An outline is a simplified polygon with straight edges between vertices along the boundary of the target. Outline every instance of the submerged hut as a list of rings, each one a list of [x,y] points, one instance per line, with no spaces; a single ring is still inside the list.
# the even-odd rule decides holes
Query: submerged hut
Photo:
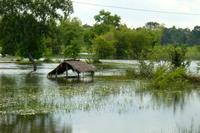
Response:
[[[86,73],[90,73],[92,77],[93,78],[95,70],[97,69],[93,66],[79,60],[65,60],[65,61],[58,65],[55,69],[48,73],[48,77],[54,77],[58,78],[56,77],[61,74],[66,73],[66,78],[80,78],[80,74],[83,73],[83,74]],[[68,70],[72,70],[72,71],[77,73],[77,76],[69,76],[68,74]]]

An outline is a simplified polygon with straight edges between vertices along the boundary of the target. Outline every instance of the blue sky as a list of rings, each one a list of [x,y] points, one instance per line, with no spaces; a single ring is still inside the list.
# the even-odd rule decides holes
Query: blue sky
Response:
[[[94,20],[93,17],[102,9],[104,9],[113,13],[113,14],[117,14],[121,17],[122,23],[126,24],[130,27],[138,27],[142,26],[147,22],[151,21],[158,22],[165,25],[166,27],[170,27],[174,25],[177,27],[185,28],[189,28],[191,29],[195,26],[200,24],[200,15],[184,15],[155,13],[145,12],[134,11],[118,9],[111,8],[99,7],[89,5],[85,5],[74,3],[74,14],[71,16],[80,18],[83,24],[90,24],[90,25],[94,24]],[[75,0],[73,1],[79,2],[83,2],[100,4],[107,5],[118,6],[132,8],[138,8],[150,10],[156,10],[174,12],[178,12],[191,13],[200,14],[200,0]]]

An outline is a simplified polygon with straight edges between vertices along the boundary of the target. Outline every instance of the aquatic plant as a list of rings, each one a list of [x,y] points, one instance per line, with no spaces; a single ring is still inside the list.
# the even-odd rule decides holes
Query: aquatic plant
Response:
[[[135,78],[148,79],[152,78],[154,74],[154,63],[152,62],[145,62],[144,60],[140,60],[139,62],[138,69],[132,68],[127,69],[126,72],[126,76],[130,78]]]
[[[181,67],[175,69],[171,69],[165,66],[160,66],[162,67],[157,68],[152,79],[151,85],[151,89],[159,89],[163,90],[161,89],[169,90],[184,89],[189,87],[189,83],[186,77],[187,77],[186,73],[186,69]]]
[[[169,52],[167,53],[169,53],[171,65],[176,68],[179,67],[188,67],[190,63],[189,61],[186,61],[186,55],[187,51],[186,47],[180,47],[182,46],[176,47],[178,46],[174,46],[172,47],[168,50]]]

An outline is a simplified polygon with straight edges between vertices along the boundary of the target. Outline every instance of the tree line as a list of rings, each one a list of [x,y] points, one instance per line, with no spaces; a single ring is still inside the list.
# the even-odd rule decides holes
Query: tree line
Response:
[[[160,24],[156,22],[147,22],[143,27],[135,28],[131,28],[126,25],[121,23],[121,17],[115,14],[113,16],[112,13],[104,10],[102,10],[94,17],[95,21],[95,24],[91,26],[89,25],[83,25],[81,21],[77,18],[70,18],[63,20],[58,24],[54,23],[55,24],[50,27],[54,30],[53,35],[43,38],[43,45],[45,46],[44,55],[47,56],[54,56],[59,54],[71,58],[77,58],[80,52],[90,53],[92,58],[95,60],[102,59],[132,59],[149,58],[155,56],[160,56],[159,58],[165,59],[167,56],[166,50],[170,49],[171,46],[198,46],[199,42],[200,34],[200,30],[197,25],[193,30],[187,29],[183,29],[174,27],[170,28],[167,28]],[[199,48],[197,47],[197,52]]]
[[[200,26],[196,26],[191,30],[187,28],[185,29],[173,27],[167,28],[163,25],[156,22],[149,22],[145,24],[145,26],[137,28],[131,28],[121,22],[121,17],[108,11],[102,10],[94,17],[95,21],[95,25],[83,25],[81,21],[77,18],[70,18],[70,16],[73,12],[73,6],[70,0],[55,0],[50,1],[38,0],[37,1],[31,0],[14,0],[16,1],[9,0],[5,0],[0,3],[0,46],[2,55],[10,55],[28,58],[33,62],[36,59],[43,57],[62,56],[70,58],[77,58],[80,52],[84,52],[89,53],[94,60],[103,59],[133,59],[148,58],[155,54],[159,55],[159,51],[165,59],[165,47],[176,45],[191,46],[200,44]],[[61,14],[57,11],[63,12]]]

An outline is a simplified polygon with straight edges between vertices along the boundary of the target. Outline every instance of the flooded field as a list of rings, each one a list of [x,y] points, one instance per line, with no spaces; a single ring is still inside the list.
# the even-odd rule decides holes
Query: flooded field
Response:
[[[47,73],[57,66],[59,64],[42,64],[38,66],[38,72],[31,74],[28,73],[33,69],[30,65],[19,65],[12,63],[0,63],[0,133],[16,133],[20,132],[24,133],[29,132],[36,133],[178,133],[200,133],[200,90],[198,86],[189,90],[177,91],[161,91],[157,92],[145,91],[141,91],[145,81],[114,78],[113,76],[119,75],[123,75],[125,71],[121,66],[134,65],[131,61],[124,61],[123,64],[116,68],[109,67],[99,70],[96,74],[95,80],[91,83],[77,82],[69,82],[64,79],[53,80],[47,79]],[[197,74],[197,62],[192,62],[190,69],[193,73]],[[112,76],[112,77],[105,77],[103,76]]]

